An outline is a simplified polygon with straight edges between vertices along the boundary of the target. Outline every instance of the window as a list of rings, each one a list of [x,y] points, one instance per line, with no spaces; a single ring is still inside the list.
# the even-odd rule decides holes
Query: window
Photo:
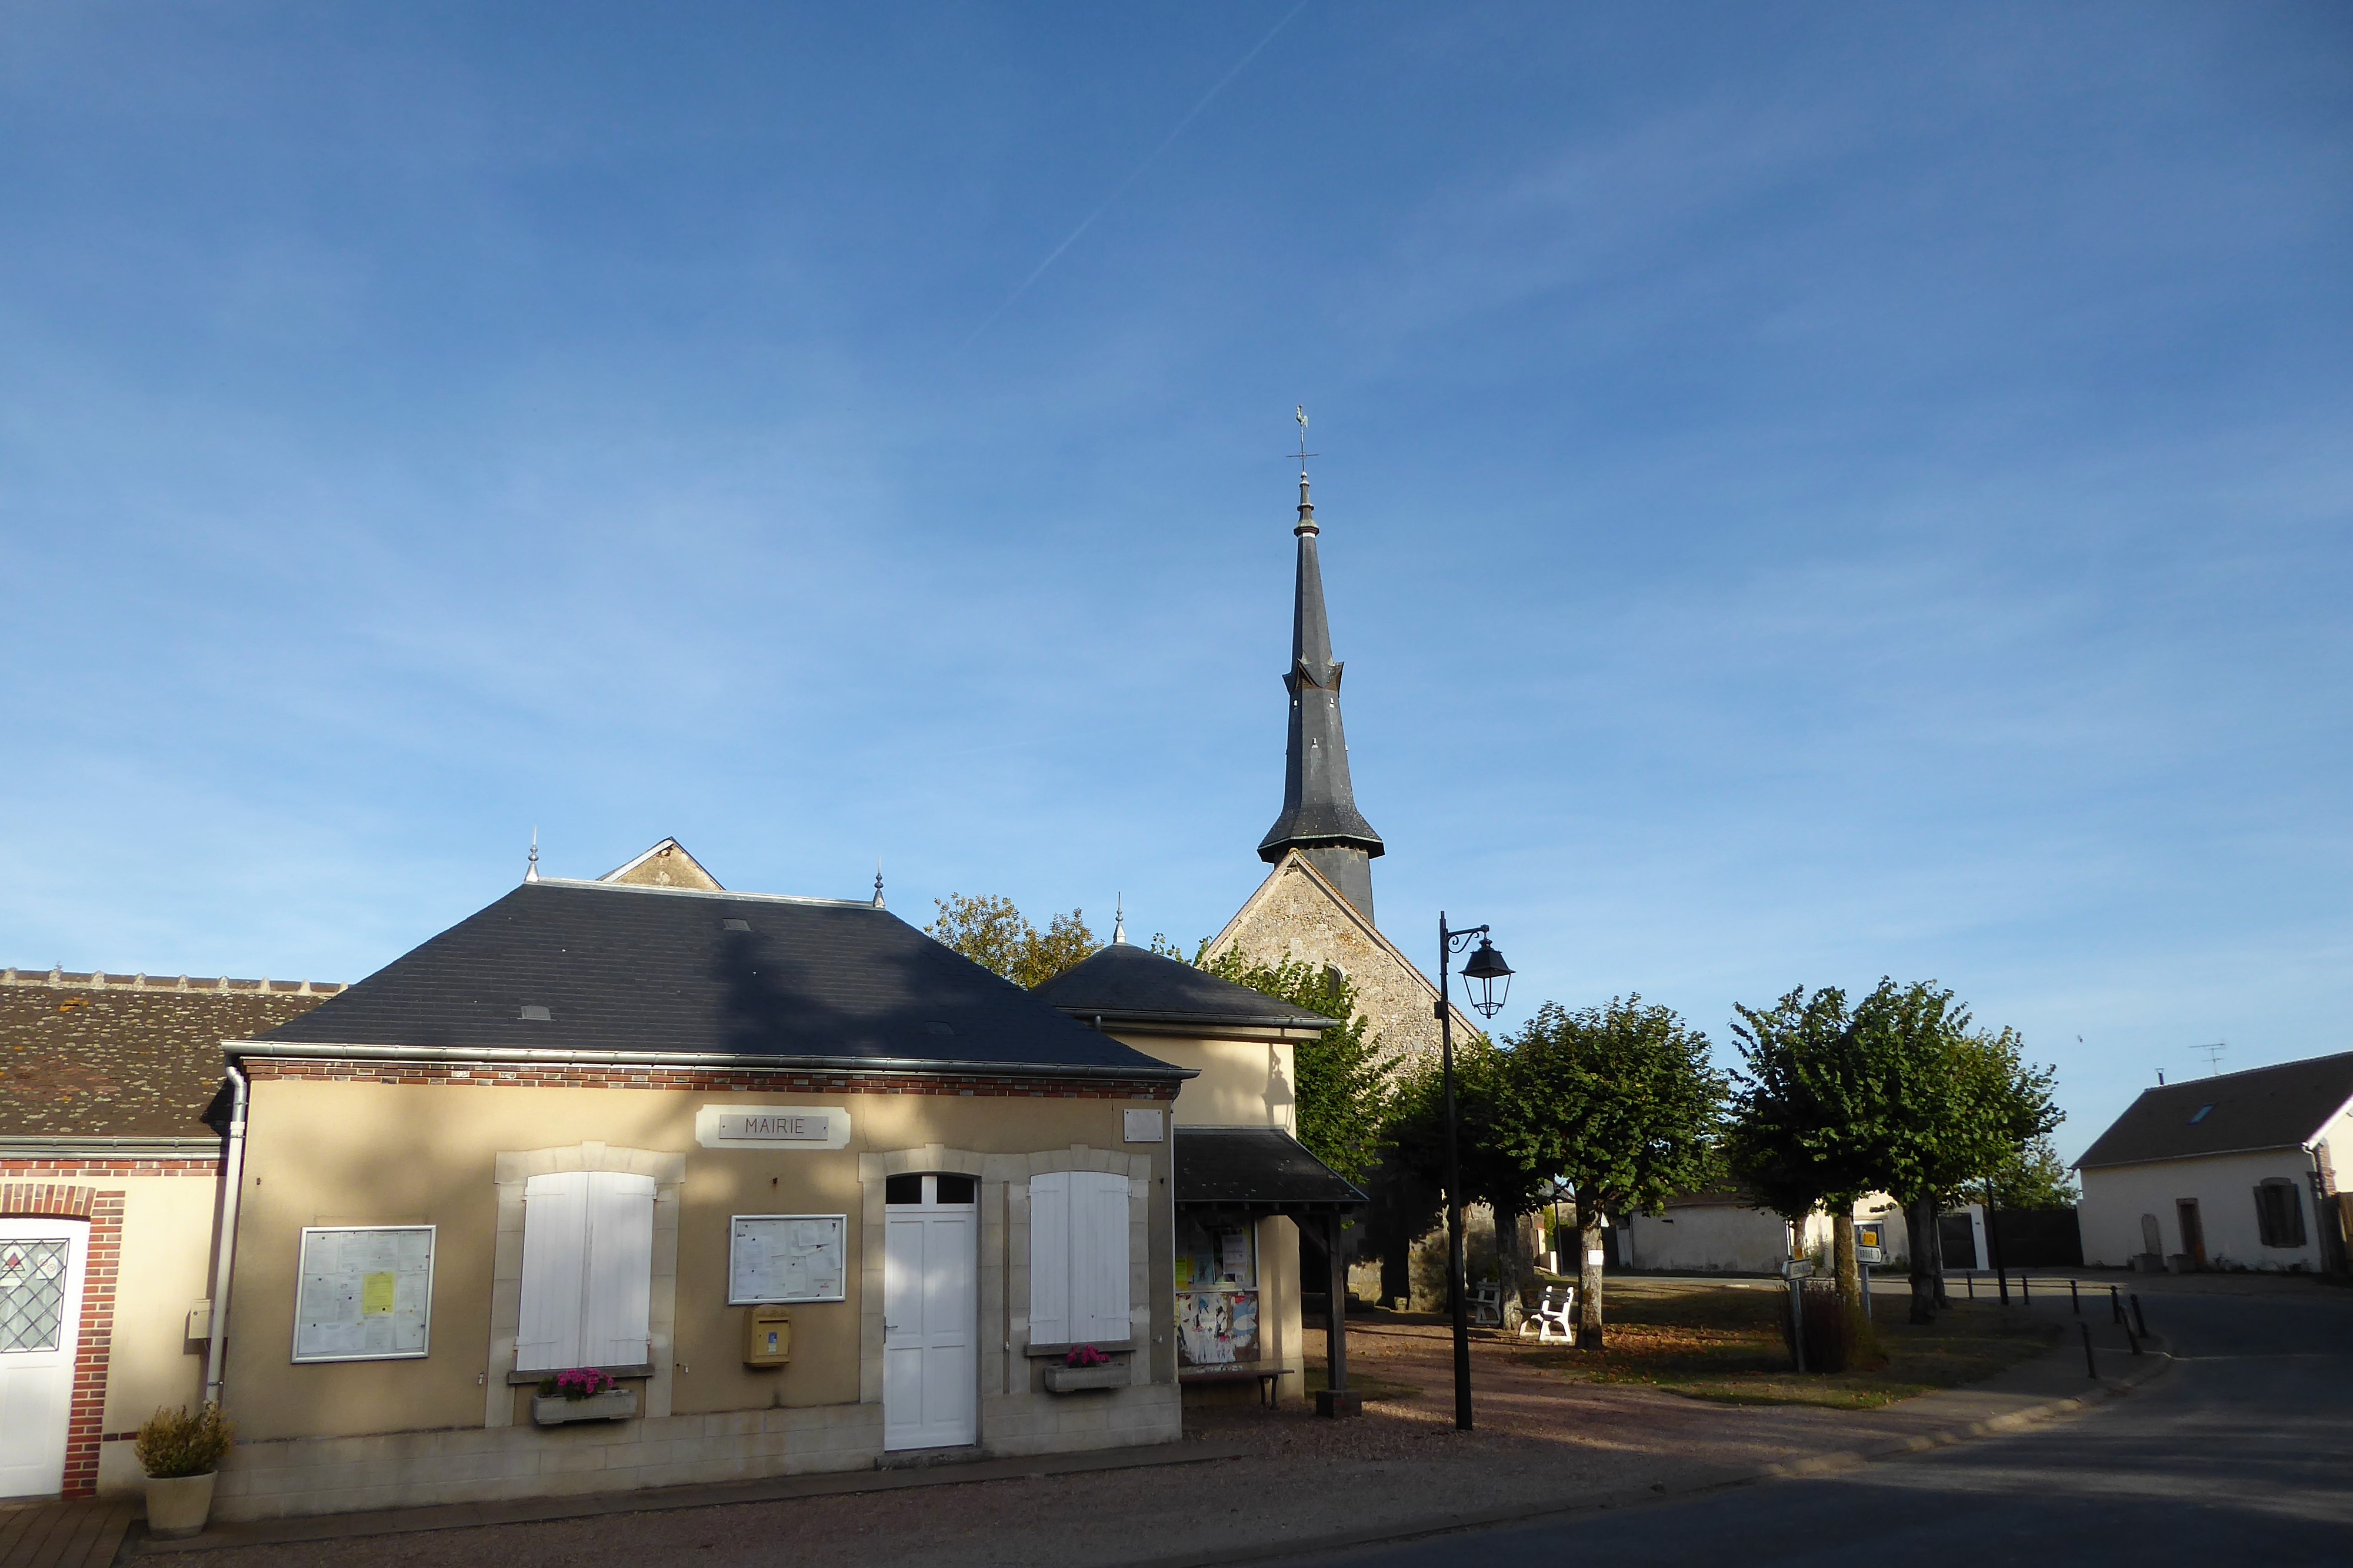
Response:
[[[2216,1108],[2212,1103],[2202,1105],[2189,1119],[2188,1124],[2194,1126],[2199,1124]]]
[[[516,1350],[517,1371],[553,1371],[576,1367],[631,1367],[649,1363],[654,1178],[621,1173],[579,1171],[532,1176],[525,1184],[522,1274]]]
[[[2253,1189],[2263,1247],[2298,1247],[2306,1245],[2306,1232],[2301,1205],[2295,1183],[2274,1177]]]
[[[1030,1181],[1030,1344],[1082,1344],[1128,1341],[1132,1335],[1129,1293],[1129,1179],[1101,1172],[1065,1172],[1037,1175]]]

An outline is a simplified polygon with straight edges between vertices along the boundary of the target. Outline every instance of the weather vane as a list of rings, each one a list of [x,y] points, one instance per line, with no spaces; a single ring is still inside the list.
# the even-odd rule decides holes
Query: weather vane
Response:
[[[1299,429],[1299,449],[1296,455],[1300,464],[1303,479],[1305,476],[1307,459],[1319,454],[1309,452],[1305,446],[1309,423],[1308,418],[1302,405],[1295,407],[1295,417]]]

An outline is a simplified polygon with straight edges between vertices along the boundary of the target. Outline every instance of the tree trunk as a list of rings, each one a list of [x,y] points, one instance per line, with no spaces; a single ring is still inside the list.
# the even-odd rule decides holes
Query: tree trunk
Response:
[[[1851,1204],[1841,1207],[1833,1215],[1833,1249],[1834,1268],[1839,1291],[1850,1312],[1851,1320],[1859,1322],[1866,1321],[1867,1304],[1863,1299],[1856,1251],[1855,1233]]]
[[[1519,1318],[1518,1258],[1518,1228],[1515,1217],[1508,1219],[1498,1210],[1493,1210],[1493,1221],[1497,1269],[1499,1316],[1504,1331],[1508,1334],[1516,1331]]]
[[[1942,1244],[1942,1199],[1934,1205],[1937,1211],[1936,1222],[1932,1236],[1932,1260],[1936,1305],[1940,1310],[1949,1310],[1953,1304],[1948,1292]]]
[[[1600,1210],[1598,1205],[1588,1209],[1581,1201],[1577,1211],[1579,1226],[1579,1254],[1577,1269],[1579,1322],[1577,1341],[1578,1349],[1598,1352],[1603,1348],[1602,1253],[1603,1242]]]
[[[1920,1198],[1907,1205],[1906,1216],[1910,1233],[1910,1276],[1911,1298],[1908,1321],[1918,1326],[1935,1323],[1939,1283],[1936,1260],[1939,1207],[1933,1195]]]

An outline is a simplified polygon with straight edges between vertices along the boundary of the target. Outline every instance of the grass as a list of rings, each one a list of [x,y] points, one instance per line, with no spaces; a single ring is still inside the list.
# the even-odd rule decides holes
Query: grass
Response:
[[[1874,1409],[1927,1392],[1982,1380],[2041,1353],[2060,1339],[2063,1327],[2044,1317],[1988,1302],[1957,1302],[1933,1325],[1917,1328],[1901,1321],[1906,1305],[1885,1298],[1877,1302],[1876,1328],[1885,1364],[1836,1374],[1800,1376],[1792,1370],[1779,1325],[1787,1299],[1782,1290],[1680,1280],[1612,1282],[1606,1288],[1604,1350],[1597,1356],[1568,1347],[1521,1352],[1523,1362],[1579,1382],[1638,1384],[1696,1398],[1736,1404],[1801,1404],[1843,1409]]]

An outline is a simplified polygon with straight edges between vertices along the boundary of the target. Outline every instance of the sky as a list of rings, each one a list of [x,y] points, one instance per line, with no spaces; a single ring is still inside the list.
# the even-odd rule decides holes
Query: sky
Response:
[[[2070,1157],[2155,1077],[2351,1049],[2353,773],[2353,11],[2339,5],[1671,6],[1202,0],[1183,5],[0,5],[0,658],[14,718],[0,746],[0,963],[354,981],[511,888],[535,828],[550,875],[596,877],[668,834],[742,890],[888,898],[911,921],[961,890],[1192,942],[1219,930],[1266,871],[1253,851],[1281,805],[1297,405],[1309,410],[1320,537],[1359,805],[1389,847],[1374,873],[1383,930],[1432,963],[1436,918],[1486,923],[1518,973],[1501,1026],[1637,992],[1728,1045],[1733,1009],[1798,987],[1934,978],[2058,1068]]]

